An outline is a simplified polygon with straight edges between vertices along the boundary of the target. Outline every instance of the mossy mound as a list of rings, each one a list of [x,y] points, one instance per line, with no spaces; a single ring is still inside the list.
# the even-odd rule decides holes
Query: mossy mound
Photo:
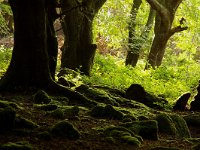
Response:
[[[57,109],[59,107],[57,105],[53,104],[44,104],[40,105],[35,105],[34,107],[41,110],[48,111],[52,111]]]
[[[120,142],[125,143],[139,147],[142,144],[140,143],[144,140],[141,137],[135,134],[131,131],[123,127],[119,126],[120,127],[111,126],[107,128],[106,128],[104,132],[107,137],[106,139],[107,139],[113,142],[117,141]]]
[[[14,143],[10,142],[5,144],[0,145],[0,149],[3,150],[35,150],[37,149],[33,148],[33,146],[28,143],[30,142],[25,141],[22,141]]]
[[[105,118],[117,120],[122,120],[124,115],[123,114],[123,113],[117,110],[112,106],[110,105],[106,105],[105,107],[101,106],[97,106],[92,109],[91,112],[91,116],[94,117],[101,118]]]
[[[59,108],[49,113],[50,116],[54,118],[63,119],[64,119],[64,115],[65,117],[63,110]]]
[[[172,135],[176,137],[183,138],[187,138],[191,137],[190,132],[187,125],[186,121],[181,116],[177,115],[168,115],[164,113],[163,114],[159,114],[156,118],[156,119],[158,122],[159,131],[166,134]]]
[[[52,101],[51,100],[46,92],[42,90],[39,90],[34,96],[33,94],[33,99],[34,103],[39,104],[48,104]]]
[[[180,150],[182,149],[171,147],[155,147],[151,149],[149,150]]]
[[[185,116],[184,117],[185,121],[187,122],[188,126],[194,126],[199,127],[200,125],[200,115],[198,114],[193,114]]]
[[[62,121],[60,122],[59,122],[52,127],[51,132],[54,137],[63,137],[73,140],[79,139],[80,138],[80,134],[78,130],[70,123],[66,121]]]
[[[27,119],[20,116],[16,116],[15,121],[15,128],[20,129],[33,129],[38,127],[38,125],[32,121]]]
[[[8,131],[13,129],[14,127],[15,120],[16,114],[16,113],[14,109],[10,107],[5,107],[7,108],[0,108],[0,132]]]
[[[109,104],[115,106],[119,106],[119,103],[118,103],[112,98],[111,97],[106,91],[100,89],[94,88],[92,88],[86,85],[82,85],[78,87],[77,86],[76,91],[77,91],[81,93],[87,97],[95,101],[100,103]]]
[[[74,106],[72,107],[71,107],[63,109],[64,113],[67,118],[71,118],[74,117],[79,116],[79,112],[80,110],[78,106]]]
[[[124,123],[120,125],[130,130],[136,134],[140,135],[142,138],[152,140],[158,140],[158,126],[157,121],[153,120],[148,120],[144,121],[137,121],[125,123]]]

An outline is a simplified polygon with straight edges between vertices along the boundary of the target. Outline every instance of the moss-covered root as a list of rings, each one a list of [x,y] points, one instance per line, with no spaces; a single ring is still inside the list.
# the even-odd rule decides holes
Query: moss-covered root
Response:
[[[63,121],[59,122],[52,127],[51,132],[54,137],[62,137],[67,138],[73,140],[79,139],[80,138],[80,134],[78,130],[70,123],[66,121]]]
[[[10,142],[5,144],[0,145],[0,149],[3,150],[36,150],[36,148],[32,148],[34,147],[28,143],[30,142],[25,141],[22,141],[14,143]]]

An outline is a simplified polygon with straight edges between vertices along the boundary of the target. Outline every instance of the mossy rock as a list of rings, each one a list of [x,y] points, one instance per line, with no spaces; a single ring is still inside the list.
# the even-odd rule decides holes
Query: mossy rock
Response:
[[[59,107],[57,105],[53,104],[42,104],[44,105],[40,105],[34,106],[35,108],[46,111],[52,111],[57,109]]]
[[[11,107],[15,109],[19,109],[21,107],[16,104],[17,103],[6,101],[0,100],[0,108],[2,108]]]
[[[172,135],[176,137],[183,138],[187,138],[191,137],[190,132],[188,128],[187,124],[183,118],[184,117],[182,117],[178,115],[168,115],[164,113],[163,114],[159,114],[156,119],[158,121],[159,131],[166,134]]]
[[[157,115],[156,119],[158,123],[159,131],[159,132],[164,133],[171,135],[174,135],[175,137],[176,133],[176,128],[174,123],[173,122],[173,121],[170,116],[164,113]]]
[[[16,113],[14,109],[10,107],[5,107],[7,108],[0,108],[0,132],[8,131],[13,129],[14,127],[15,120],[16,114]]]
[[[105,91],[100,89],[94,88],[90,88],[90,87],[86,85],[82,85],[78,87],[77,86],[76,91],[77,91],[85,95],[85,96],[90,98],[95,101],[100,103],[109,104],[115,106],[119,106],[119,103],[116,102],[115,99],[114,99]]]
[[[179,137],[182,138],[190,138],[191,136],[189,129],[186,122],[183,118],[184,117],[182,117],[178,115],[172,115],[171,117],[174,123]]]
[[[111,137],[112,141],[116,141],[120,142],[125,143],[139,147],[142,144],[140,143],[144,140],[141,137],[135,134],[131,131],[126,128],[120,126],[116,127],[115,126],[111,126],[107,128],[106,128],[104,132],[107,137],[108,138],[110,139]]]
[[[0,149],[3,150],[37,150],[30,144],[28,143],[30,142],[25,141],[22,141],[14,143],[10,142],[5,144],[0,145]]]
[[[185,116],[184,117],[185,121],[186,121],[188,126],[194,126],[199,127],[200,125],[200,115],[198,114],[193,114]]]
[[[20,116],[16,116],[15,121],[15,128],[20,129],[33,129],[38,127],[38,125],[32,121],[27,119]]]
[[[91,116],[93,117],[106,118],[116,120],[122,120],[124,115],[123,114],[123,113],[117,110],[112,106],[110,105],[108,105],[104,107],[102,106],[98,106],[94,107],[91,111]]]
[[[160,147],[156,147],[149,149],[152,150],[180,150],[182,149],[171,147],[162,147],[158,146]]]
[[[79,116],[79,112],[80,110],[78,106],[72,106],[74,107],[66,108],[63,110],[65,114],[65,115],[67,118],[71,118],[74,117]]]
[[[136,121],[129,123],[124,123],[120,125],[127,128],[136,134],[140,135],[142,138],[152,140],[158,140],[158,126],[157,121],[153,120],[149,120],[145,121]]]
[[[40,133],[39,132],[38,136],[40,139],[45,140],[47,141],[52,140],[52,135],[47,131],[45,131]]]
[[[46,92],[42,90],[39,90],[34,96],[33,94],[33,99],[34,103],[39,104],[48,104],[52,101],[51,100]]]
[[[51,132],[54,137],[60,137],[67,138],[73,140],[79,139],[80,138],[80,134],[78,130],[70,123],[66,121],[63,121],[59,122],[52,127]]]
[[[65,117],[63,110],[59,108],[49,113],[50,116],[54,118],[63,119],[64,119],[64,115]]]

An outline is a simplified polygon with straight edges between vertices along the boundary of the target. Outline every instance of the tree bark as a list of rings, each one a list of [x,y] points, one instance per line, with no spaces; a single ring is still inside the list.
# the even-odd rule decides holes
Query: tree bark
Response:
[[[187,27],[181,27],[181,23],[178,27],[172,28],[172,24],[175,16],[176,11],[180,4],[181,4],[182,0],[147,0],[147,1],[151,6],[151,7],[155,9],[157,13],[156,16],[155,26],[154,29],[155,37],[154,37],[150,52],[148,56],[148,63],[145,68],[148,69],[151,65],[154,69],[157,67],[161,65],[163,57],[164,57],[165,49],[168,41],[171,36],[177,32],[184,31],[182,30],[187,30]]]
[[[79,69],[83,74],[90,75],[91,70],[96,49],[96,46],[93,42],[92,25],[94,17],[97,13],[98,11],[106,1],[107,0],[85,0],[81,3],[77,3],[77,0],[64,0],[60,3],[62,3],[62,11],[64,12],[67,10],[71,10],[65,14],[63,25],[65,40],[63,51],[62,50],[61,68],[69,68],[74,70]]]

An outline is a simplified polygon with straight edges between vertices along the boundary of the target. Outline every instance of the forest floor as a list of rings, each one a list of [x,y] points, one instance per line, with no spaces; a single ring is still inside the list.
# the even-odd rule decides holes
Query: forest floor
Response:
[[[113,108],[114,112],[112,111],[105,114],[95,115],[91,113],[94,109],[95,106],[91,107],[84,105],[80,102],[72,105],[67,98],[56,96],[50,96],[51,101],[49,101],[47,105],[42,102],[39,105],[35,100],[35,93],[25,93],[12,94],[8,93],[0,94],[0,150],[20,150],[24,149],[53,150],[135,150],[174,150],[178,149],[183,150],[195,150],[194,146],[200,143],[200,130],[199,126],[188,126],[191,136],[190,138],[179,137],[165,133],[162,133],[156,129],[157,139],[146,138],[140,137],[143,139],[137,143],[139,138],[136,141],[132,140],[122,140],[116,136],[120,136],[121,132],[116,134],[106,133],[107,129],[114,127],[119,128],[122,124],[146,121],[155,120],[156,116],[163,113],[182,116],[195,115],[200,116],[199,112],[192,112],[188,111],[180,112],[173,112],[170,110],[160,110],[152,109],[142,104],[136,102],[132,100],[128,100],[114,92],[102,89],[98,92],[99,89],[94,89],[92,86],[89,91],[86,90],[82,93],[87,96],[92,100],[93,100],[101,106],[100,108],[106,108],[106,106]],[[66,122],[73,126],[73,127],[79,134],[79,136],[72,137],[66,136],[61,133],[58,135],[52,135],[52,129],[60,122]],[[14,124],[6,131],[2,131],[6,127],[8,118],[5,118],[5,109],[10,108],[14,110],[15,116],[13,122]],[[6,47],[13,47],[12,37],[0,41],[0,45],[7,43]],[[64,133],[72,134],[65,128],[61,131]],[[115,112],[123,114],[122,118],[114,115],[116,115]],[[59,43],[63,42],[63,38],[61,36]],[[129,118],[125,118],[125,116],[132,116]],[[60,49],[62,44],[58,45]]]

